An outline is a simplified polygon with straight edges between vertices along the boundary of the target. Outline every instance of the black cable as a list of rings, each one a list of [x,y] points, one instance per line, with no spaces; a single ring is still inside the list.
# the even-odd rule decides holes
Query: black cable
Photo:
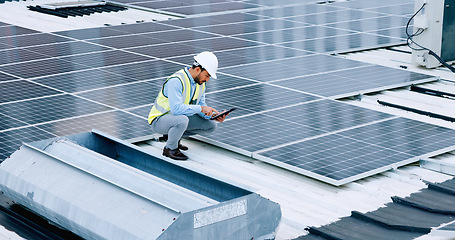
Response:
[[[406,27],[407,43],[407,44],[412,50],[419,51],[427,50],[429,54],[436,58],[438,61],[450,70],[455,73],[455,68],[450,65],[440,58],[436,53],[429,49],[420,45],[413,40],[413,37],[417,36],[423,33],[425,29],[419,29],[414,33],[410,35],[408,31],[410,23],[415,16],[423,9],[426,4],[427,3],[423,3],[422,5],[413,15],[408,21]],[[420,49],[416,48],[415,48],[411,45],[414,44],[421,48]]]

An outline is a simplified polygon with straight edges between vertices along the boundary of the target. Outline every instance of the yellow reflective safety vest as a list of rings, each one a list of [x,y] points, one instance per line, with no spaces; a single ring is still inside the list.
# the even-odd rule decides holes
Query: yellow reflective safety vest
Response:
[[[205,83],[201,84],[203,85],[196,84],[196,89],[191,97],[191,86],[190,79],[185,69],[181,69],[169,77],[165,82],[157,97],[151,110],[148,116],[148,123],[151,124],[153,120],[160,116],[161,116],[170,112],[170,107],[168,98],[164,94],[164,88],[169,79],[176,77],[181,81],[183,87],[182,89],[183,99],[183,103],[187,105],[196,105],[200,102],[201,97],[205,90]]]

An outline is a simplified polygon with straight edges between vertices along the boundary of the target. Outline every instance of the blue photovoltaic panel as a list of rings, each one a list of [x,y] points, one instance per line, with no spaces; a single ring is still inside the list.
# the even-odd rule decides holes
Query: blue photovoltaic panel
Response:
[[[220,132],[224,134],[206,134],[202,135],[206,141],[224,146],[228,146],[233,150],[239,150],[248,153],[250,153],[271,147],[280,145],[319,135],[323,133],[322,131],[296,123],[279,120],[281,119],[272,118],[266,114],[256,114],[234,119],[236,120],[226,121],[218,125],[217,132]]]
[[[210,79],[206,84],[206,93],[208,94],[210,93],[237,87],[240,86],[246,86],[254,84],[258,83],[257,82],[240,78],[223,74],[217,74],[218,79]]]
[[[17,80],[19,81],[0,82],[0,88],[2,93],[0,96],[0,104],[3,103],[28,99],[40,97],[53,95],[63,93],[53,89],[23,80]]]
[[[312,14],[316,13],[320,13],[336,11],[340,10],[340,8],[332,6],[331,4],[304,4],[297,7],[295,6],[284,7],[267,9],[261,9],[253,11],[249,11],[248,13],[257,15],[262,16],[267,16],[273,18],[281,18],[293,16],[298,16]],[[278,1],[280,0],[275,0]]]
[[[415,161],[423,155],[443,151],[454,148],[455,131],[445,128],[404,118],[396,118],[351,129],[335,134],[326,135],[275,149],[269,151],[261,152],[260,155],[265,157],[272,162],[276,161],[278,165],[285,164],[294,170],[299,171],[306,175],[337,185],[341,185],[361,178]]]
[[[326,97],[338,98],[348,96],[366,93],[393,86],[396,87],[409,85],[410,82],[417,83],[421,81],[433,81],[430,76],[403,70],[395,69],[389,69],[386,67],[374,65],[369,65],[356,68],[336,71],[332,72],[300,77],[273,82],[273,84],[315,94]]]
[[[161,78],[165,79],[173,73],[183,68],[183,66],[178,64],[165,61],[161,60],[152,60],[150,61],[146,61],[107,67],[103,67],[102,70],[122,76],[128,79],[132,79],[136,81],[148,80],[153,79]]]
[[[250,33],[268,31],[301,27],[308,26],[308,24],[301,23],[279,19],[266,19],[262,20],[245,22],[240,22],[217,25],[198,27],[192,28],[200,31],[208,32],[225,35],[227,36],[232,35],[236,35]]]
[[[0,82],[12,80],[19,79],[16,77],[12,76],[5,73],[0,72]]]
[[[254,41],[272,44],[280,43],[289,42],[301,41],[307,39],[317,39],[318,42],[322,40],[319,38],[324,38],[336,36],[341,35],[345,35],[353,33],[352,31],[344,30],[340,29],[330,28],[319,26],[311,26],[305,27],[291,28],[279,30],[263,32],[237,35],[234,35],[235,37]],[[310,48],[305,50],[311,50]]]
[[[106,71],[98,69],[92,70],[87,70],[67,73],[33,79],[33,83],[34,82],[48,86],[52,86],[52,88],[60,90],[65,92],[70,93],[85,91],[95,89],[108,87],[127,83],[137,81],[136,79],[129,78],[129,77],[116,74]]]
[[[46,33],[38,33],[40,34],[18,35],[12,35],[11,37],[3,38],[2,39],[2,43],[6,44],[12,47],[24,47],[40,45],[47,44],[53,44],[61,42],[65,42],[72,41],[71,39]]]
[[[96,129],[105,132],[123,139],[132,139],[141,136],[149,135],[153,134],[147,122],[146,117],[140,117],[120,111],[111,111],[109,112],[101,113],[85,116],[39,125],[39,128],[59,136],[63,136],[81,132],[87,132]]]
[[[95,52],[111,50],[107,47],[101,46],[84,42],[76,41],[74,42],[66,42],[49,45],[34,46],[26,48],[26,50],[31,51],[42,54],[48,57],[52,57],[72,55]]]
[[[54,134],[47,132],[36,127],[31,126],[31,127],[22,128],[5,131],[0,132],[0,163],[8,157],[15,151],[25,142],[29,142],[56,137]]]
[[[356,49],[366,49],[381,46],[386,46],[402,44],[403,43],[403,39],[385,36],[365,33],[355,33],[353,34],[344,35],[338,36],[334,36],[318,39],[301,40],[292,42],[280,43],[278,44],[280,45],[291,48],[311,51],[319,53],[332,53],[336,52],[339,53],[348,52],[352,51]]]
[[[151,60],[151,58],[149,57],[139,55],[122,51],[114,50],[111,51],[99,52],[83,54],[79,55],[64,57],[60,59],[65,60],[74,64],[84,65],[92,68],[108,66],[137,62]]]
[[[31,29],[30,29],[12,25],[8,25],[4,26],[1,26],[0,29],[0,37],[13,36],[17,35],[30,34],[37,33],[39,32]]]
[[[106,27],[104,28],[95,28],[83,29],[64,31],[59,32],[55,32],[55,34],[68,37],[70,38],[83,40],[90,39],[106,37],[111,37],[115,36],[126,35],[126,33],[124,32],[113,30],[112,27]]]
[[[372,110],[332,100],[320,100],[298,105],[267,112],[267,115],[287,121],[298,123],[307,126],[330,133],[358,126],[393,117],[393,115]]]
[[[247,109],[251,111],[258,112],[269,110],[276,108],[319,99],[319,97],[282,88],[272,86],[260,83],[262,84],[258,84],[236,88],[231,90],[212,93],[208,93],[206,96],[207,99],[212,99],[224,103],[228,106]]]
[[[75,96],[64,94],[66,95],[59,95],[17,102],[5,103],[1,105],[0,112],[2,114],[26,123],[31,124],[43,123],[50,121],[95,113],[105,111],[111,110],[113,109]]]
[[[118,36],[106,38],[102,38],[92,39],[88,41],[90,42],[119,49],[126,48],[151,45],[157,44],[166,43],[166,41],[159,39],[151,37],[147,37],[143,35],[120,35],[122,36]]]
[[[10,129],[15,129],[21,127],[27,126],[27,123],[20,121],[11,117],[5,116],[7,115],[0,114],[0,116],[2,120],[0,123],[0,132]],[[0,163],[2,160],[4,159],[0,159]],[[1,151],[0,154],[1,156]]]
[[[5,64],[15,63],[34,60],[48,58],[48,56],[35,52],[30,51],[25,49],[15,48],[16,49],[12,49],[0,51],[0,65]]]
[[[131,108],[132,109],[127,109],[127,112],[131,113],[137,116],[139,116],[145,119],[147,119],[149,113],[153,105],[154,104],[147,104],[147,105],[139,107]],[[140,135],[136,135],[135,137],[139,136],[143,136],[143,134],[138,134]]]
[[[391,16],[384,16],[382,17],[373,18],[367,19],[363,19],[354,21],[346,22],[338,22],[325,25],[325,26],[330,27],[349,30],[361,32],[368,32],[376,30],[386,29],[395,27],[400,26],[406,26],[409,19],[407,17]]]
[[[189,15],[209,13],[228,11],[237,10],[242,10],[255,8],[260,7],[260,6],[243,2],[224,2],[222,3],[204,4],[192,6],[165,8],[161,9],[169,12],[176,13],[185,15]]]
[[[161,85],[153,82],[148,81],[146,82],[138,82],[117,86],[95,90],[82,93],[78,94],[77,95],[86,99],[89,99],[102,104],[106,106],[123,109],[148,104],[154,102],[156,95],[151,93],[157,93],[161,89]]]
[[[38,77],[55,74],[63,73],[78,70],[82,70],[90,67],[56,58],[51,59],[46,59],[34,61],[4,65],[0,66],[0,71],[7,73],[14,76],[25,78],[29,78]]]

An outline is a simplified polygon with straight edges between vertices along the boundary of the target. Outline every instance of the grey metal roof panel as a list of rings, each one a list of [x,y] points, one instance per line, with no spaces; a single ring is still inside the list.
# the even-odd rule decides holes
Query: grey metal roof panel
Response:
[[[346,217],[332,224],[315,229],[310,227],[309,232],[322,236],[328,239],[341,239],[358,240],[373,239],[378,240],[382,239],[386,240],[395,239],[405,240],[409,239],[409,240],[413,239],[422,235],[422,233],[404,231],[395,229],[385,228],[379,225],[374,223],[361,220],[356,218],[350,217]]]
[[[429,189],[425,189],[419,192],[411,194],[411,196],[407,198],[393,197],[394,202],[400,203],[408,205],[426,210],[434,213],[455,215],[455,196],[441,192]]]
[[[380,222],[388,226],[404,229],[412,229],[416,231],[429,232],[432,227],[437,227],[443,222],[448,222],[452,220],[454,216],[440,214],[436,214],[420,209],[400,204],[389,204],[385,207],[381,208],[375,211],[363,214],[356,212],[356,214],[361,215],[374,221]],[[412,216],[412,221],[409,221],[409,216]]]
[[[356,211],[352,212],[351,216],[342,218],[338,221],[318,228],[310,227],[307,229],[310,234],[296,238],[301,240],[306,239],[314,239],[313,235],[329,239],[412,239],[430,233],[432,229],[437,227],[442,224],[451,222],[455,217],[455,195],[451,192],[447,193],[447,189],[455,189],[455,183],[454,178],[439,184],[434,184],[430,187],[411,194],[410,196],[405,198],[397,197],[392,197],[393,202],[389,203],[384,207],[364,214]],[[441,189],[434,186],[441,186],[445,188]]]

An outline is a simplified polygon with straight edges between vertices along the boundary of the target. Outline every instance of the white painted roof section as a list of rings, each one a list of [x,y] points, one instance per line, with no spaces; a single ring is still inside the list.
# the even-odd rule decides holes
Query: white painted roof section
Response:
[[[125,11],[96,13],[87,16],[79,17],[81,16],[64,18],[29,10],[26,6],[34,6],[44,4],[51,4],[67,2],[74,2],[74,0],[38,0],[28,1],[17,1],[7,2],[0,4],[0,21],[11,24],[44,32],[54,32],[79,29],[101,27],[107,25],[114,25],[129,24],[141,22],[161,21],[176,18],[172,16],[144,10],[137,8],[129,8]]]
[[[0,224],[0,239],[5,240],[22,240],[25,238],[22,238],[15,233],[10,231],[6,229],[2,226]]]

